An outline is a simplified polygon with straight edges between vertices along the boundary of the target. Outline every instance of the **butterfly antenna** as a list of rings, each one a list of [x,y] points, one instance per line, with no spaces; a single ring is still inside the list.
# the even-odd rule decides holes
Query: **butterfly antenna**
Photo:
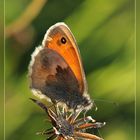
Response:
[[[100,137],[104,140],[102,135],[99,129],[97,127],[97,131],[98,131]]]
[[[96,101],[108,103],[115,104],[113,105],[118,106],[120,105],[116,102],[108,100],[100,99],[94,99],[94,101]]]
[[[95,102],[93,100],[93,107],[95,107],[95,111],[99,110],[98,109],[98,108]]]

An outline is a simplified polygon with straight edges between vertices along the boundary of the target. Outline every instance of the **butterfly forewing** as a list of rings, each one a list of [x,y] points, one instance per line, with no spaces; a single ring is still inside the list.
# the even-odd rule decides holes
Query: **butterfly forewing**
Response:
[[[77,45],[76,41],[75,41],[74,37],[71,32],[67,25],[63,23],[58,23],[53,26],[48,30],[47,35],[45,35],[43,42],[43,44],[45,47],[53,49],[55,51],[61,55],[65,60],[68,64],[72,70],[78,81],[81,94],[87,93],[87,85],[83,68],[79,51]],[[63,41],[64,39],[64,43]]]

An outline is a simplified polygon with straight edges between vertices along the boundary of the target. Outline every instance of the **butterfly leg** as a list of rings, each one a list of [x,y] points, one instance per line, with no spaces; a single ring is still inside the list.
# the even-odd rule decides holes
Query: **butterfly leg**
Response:
[[[64,105],[62,108],[62,114],[65,119],[67,119],[68,115],[68,112],[66,107]]]
[[[90,116],[86,116],[88,117],[78,119],[72,124],[77,125],[79,125],[77,126],[90,122],[91,121],[93,123],[97,121],[95,120]]]
[[[68,120],[72,125],[74,121],[75,123],[75,121],[81,112],[83,110],[78,110],[80,111],[75,112],[77,111],[72,112],[69,117]]]

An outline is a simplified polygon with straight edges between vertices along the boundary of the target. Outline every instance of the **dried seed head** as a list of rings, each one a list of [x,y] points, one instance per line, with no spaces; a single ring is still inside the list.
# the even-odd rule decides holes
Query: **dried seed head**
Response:
[[[89,139],[96,140],[101,140],[103,139],[97,136],[89,133],[84,133],[86,129],[93,128],[100,128],[104,126],[105,124],[106,123],[97,122],[90,116],[89,116],[82,118],[78,118],[80,113],[81,113],[81,110],[77,112],[68,112],[67,110],[61,109],[57,106],[57,107],[54,106],[56,111],[55,113],[52,109],[48,108],[42,103],[41,102],[34,99],[30,99],[42,108],[47,113],[49,117],[53,127],[52,128],[38,134],[41,134],[49,136],[48,140],[49,139],[53,140],[53,139],[57,138],[57,140],[73,140],[78,138],[81,139],[85,140]]]

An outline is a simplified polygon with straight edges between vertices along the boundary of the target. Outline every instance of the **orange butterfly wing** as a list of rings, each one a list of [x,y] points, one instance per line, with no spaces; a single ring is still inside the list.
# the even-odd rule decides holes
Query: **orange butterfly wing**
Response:
[[[43,47],[47,47],[55,51],[62,56],[67,63],[70,67],[77,79],[79,84],[80,90],[82,94],[86,94],[87,92],[87,85],[83,68],[80,55],[75,39],[70,30],[67,26],[66,24],[62,23],[57,23],[48,30],[44,38],[43,43]]]

